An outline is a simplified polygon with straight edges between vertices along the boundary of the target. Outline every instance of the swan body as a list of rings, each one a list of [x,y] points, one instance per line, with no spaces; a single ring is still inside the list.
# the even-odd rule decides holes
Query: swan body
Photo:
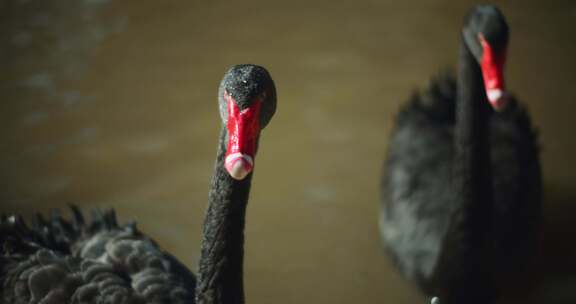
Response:
[[[382,208],[379,222],[381,235],[387,248],[407,276],[415,281],[426,281],[433,276],[436,264],[443,250],[442,245],[450,221],[451,209],[451,190],[448,184],[453,178],[453,164],[448,161],[454,157],[454,114],[456,83],[451,75],[445,74],[435,78],[424,92],[414,95],[397,116],[395,128],[391,136],[382,184]],[[510,95],[510,105],[505,112],[492,116],[489,122],[491,134],[491,156],[495,206],[494,217],[498,232],[495,239],[501,252],[509,252],[500,256],[502,265],[518,264],[526,259],[536,241],[541,209],[541,182],[537,139],[526,110]]]
[[[74,219],[70,221],[57,214],[48,219],[38,215],[32,226],[28,227],[20,216],[5,216],[0,219],[0,234],[3,247],[0,262],[2,274],[2,303],[111,303],[192,303],[194,299],[194,289],[196,280],[193,274],[170,254],[164,251],[152,240],[140,232],[134,224],[118,225],[114,211],[95,212],[92,220],[87,224],[77,207],[73,207]]]

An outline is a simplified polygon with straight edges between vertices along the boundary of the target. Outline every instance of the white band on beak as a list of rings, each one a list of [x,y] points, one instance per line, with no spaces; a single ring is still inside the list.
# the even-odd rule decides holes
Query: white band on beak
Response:
[[[489,100],[489,101],[493,102],[497,101],[504,96],[504,94],[503,90],[496,88],[492,89],[488,89],[487,92],[487,97]]]
[[[231,154],[226,157],[225,162],[225,167],[232,178],[237,180],[241,180],[245,178],[252,170],[253,166],[253,160],[251,156],[237,152]]]

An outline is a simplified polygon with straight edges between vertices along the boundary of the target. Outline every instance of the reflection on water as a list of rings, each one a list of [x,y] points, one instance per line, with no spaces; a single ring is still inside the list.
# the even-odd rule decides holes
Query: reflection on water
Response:
[[[85,207],[114,206],[122,218],[136,218],[140,226],[193,269],[199,256],[200,235],[219,126],[215,95],[219,79],[230,64],[251,62],[267,66],[276,80],[279,93],[278,113],[263,134],[247,221],[246,278],[248,299],[256,303],[354,303],[359,302],[424,303],[411,286],[396,273],[383,255],[376,228],[379,175],[392,119],[401,102],[436,71],[455,62],[458,31],[462,17],[473,1],[371,1],[327,2],[292,1],[274,4],[265,1],[219,2],[78,0],[74,1],[0,0],[0,66],[1,114],[0,176],[2,211],[30,213],[32,209],[43,211],[73,202]],[[570,30],[576,26],[576,3],[560,0],[546,7],[534,1],[502,5],[511,23],[512,37],[507,73],[509,86],[528,104],[537,125],[541,126],[544,171],[547,188],[545,237],[542,256],[535,268],[537,287],[533,293],[519,297],[522,301],[574,301],[575,294],[565,292],[576,270],[570,258],[576,251],[562,235],[573,230],[574,175],[570,168],[576,157],[573,135],[576,68],[576,46]]]

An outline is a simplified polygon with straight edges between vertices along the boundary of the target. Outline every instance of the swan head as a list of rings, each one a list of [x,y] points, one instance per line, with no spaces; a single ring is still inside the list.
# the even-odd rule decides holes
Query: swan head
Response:
[[[466,18],[463,33],[464,40],[469,49],[476,59],[480,66],[482,72],[486,96],[492,107],[495,111],[500,111],[506,106],[508,99],[505,89],[503,72],[506,59],[506,54],[509,37],[509,31],[507,23],[503,14],[496,6],[490,5],[478,5],[472,9]]]
[[[225,74],[219,89],[219,111],[226,130],[226,142],[225,168],[233,179],[242,180],[253,170],[258,145],[258,141],[261,130],[269,123],[276,110],[276,92],[274,83],[266,69],[260,66],[248,64],[232,66]]]

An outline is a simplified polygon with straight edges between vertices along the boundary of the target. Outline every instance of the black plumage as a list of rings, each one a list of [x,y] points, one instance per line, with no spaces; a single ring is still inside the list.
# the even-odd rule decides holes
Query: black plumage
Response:
[[[86,222],[83,215],[76,207],[72,207],[73,220],[67,220],[57,213],[46,219],[41,215],[37,215],[31,227],[27,226],[21,217],[13,215],[0,217],[0,240],[1,244],[0,269],[2,285],[1,299],[5,303],[111,303],[192,303],[194,296],[195,276],[170,254],[161,250],[155,242],[141,233],[134,224],[118,225],[114,211],[94,211],[92,221]]]
[[[380,232],[388,252],[404,276],[414,281],[425,294],[440,297],[440,303],[491,303],[497,296],[501,280],[517,273],[525,267],[536,247],[541,210],[541,178],[537,137],[526,110],[512,95],[507,96],[507,105],[498,112],[489,107],[478,62],[463,36],[457,80],[448,72],[434,78],[426,90],[414,94],[406,105],[399,112],[391,138],[382,181],[382,210],[380,218]],[[474,24],[474,15],[481,15],[485,24],[491,25],[489,17],[496,8],[490,6],[479,6],[472,10],[466,22]]]
[[[23,304],[189,304],[195,303],[214,304],[243,303],[243,253],[245,213],[251,181],[252,172],[240,180],[232,178],[224,166],[228,138],[233,137],[226,128],[227,106],[222,95],[225,91],[235,97],[234,102],[246,108],[255,102],[262,103],[263,110],[259,112],[260,128],[269,122],[276,108],[276,94],[273,82],[265,68],[254,65],[237,65],[229,69],[221,83],[218,100],[223,124],[219,142],[214,175],[209,193],[208,210],[205,220],[198,280],[186,267],[136,228],[135,223],[118,224],[114,210],[101,211],[95,210],[90,221],[86,221],[81,211],[72,206],[72,220],[67,220],[56,210],[48,219],[38,214],[29,227],[19,215],[1,215],[0,220],[0,303]],[[256,143],[261,130],[254,134]]]

